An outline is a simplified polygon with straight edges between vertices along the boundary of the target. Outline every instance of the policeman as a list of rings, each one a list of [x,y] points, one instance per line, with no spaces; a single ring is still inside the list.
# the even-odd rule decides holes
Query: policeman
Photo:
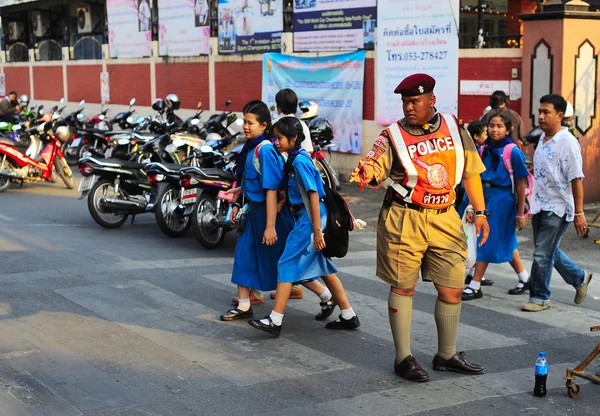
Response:
[[[468,196],[476,212],[476,226],[481,245],[486,241],[489,231],[480,175],[485,170],[473,142],[465,131],[460,129],[454,116],[438,113],[435,108],[436,98],[433,92],[435,80],[427,74],[414,74],[403,80],[393,92],[402,95],[404,118],[383,130],[371,150],[352,173],[351,181],[372,186],[388,186],[385,200],[378,219],[377,236],[377,276],[391,286],[388,302],[390,323],[396,351],[395,373],[409,381],[422,382],[429,380],[429,375],[417,362],[411,353],[410,340],[413,297],[420,269],[424,279],[433,281],[438,294],[435,306],[435,318],[438,335],[438,351],[433,361],[433,370],[458,372],[464,374],[481,374],[484,367],[468,362],[463,352],[456,354],[456,342],[461,306],[461,293],[464,281],[467,246],[462,224],[453,206],[456,185],[463,181]]]

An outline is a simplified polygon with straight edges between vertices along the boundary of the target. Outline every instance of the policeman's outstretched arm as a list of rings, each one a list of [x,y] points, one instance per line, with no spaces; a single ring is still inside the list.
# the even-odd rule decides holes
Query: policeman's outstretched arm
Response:
[[[476,212],[485,210],[485,203],[480,175],[475,175],[467,179],[463,179],[465,190],[473,208]],[[486,241],[488,237],[490,229],[486,217],[482,215],[478,215],[475,220],[477,236],[483,235],[482,236],[479,243],[479,246],[483,245]]]

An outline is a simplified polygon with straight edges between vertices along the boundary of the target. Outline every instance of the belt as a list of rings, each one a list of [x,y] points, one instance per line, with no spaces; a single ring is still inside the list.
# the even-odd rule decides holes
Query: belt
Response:
[[[434,215],[445,213],[451,209],[452,205],[444,208],[438,209],[426,208],[413,203],[409,203],[403,200],[401,196],[392,190],[390,193],[391,195],[392,201],[406,208],[414,210],[423,213],[427,214]]]
[[[512,189],[512,187],[510,186],[500,186],[487,181],[482,181],[482,186],[488,188],[493,188],[508,189]]]

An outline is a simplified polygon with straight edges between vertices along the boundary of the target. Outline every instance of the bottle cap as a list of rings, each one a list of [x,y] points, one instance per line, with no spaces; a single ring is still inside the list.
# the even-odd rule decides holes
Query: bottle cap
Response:
[[[546,358],[546,353],[544,352],[540,352],[539,355],[539,357]]]

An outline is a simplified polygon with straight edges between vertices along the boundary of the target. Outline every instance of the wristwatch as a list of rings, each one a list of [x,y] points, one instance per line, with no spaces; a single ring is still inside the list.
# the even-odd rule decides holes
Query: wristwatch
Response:
[[[477,216],[486,216],[484,217],[489,218],[489,212],[486,208],[485,210],[476,211],[475,214]]]

